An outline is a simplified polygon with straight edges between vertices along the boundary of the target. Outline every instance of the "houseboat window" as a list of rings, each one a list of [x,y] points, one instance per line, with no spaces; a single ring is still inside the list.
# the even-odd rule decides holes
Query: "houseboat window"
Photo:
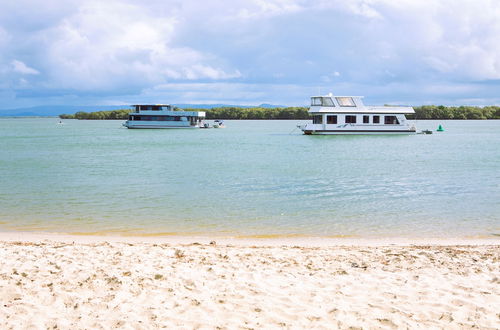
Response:
[[[132,116],[133,119],[131,120],[135,120],[138,121],[142,120],[141,117],[142,116]]]
[[[345,123],[356,123],[356,116],[354,115],[346,115],[345,118]]]
[[[322,115],[314,115],[313,118],[313,124],[322,124]]]
[[[322,105],[324,106],[328,106],[333,107],[334,105],[333,100],[329,97],[323,97],[322,100]]]
[[[322,104],[322,102],[321,97],[312,97],[311,100],[311,105],[314,106],[321,106]]]
[[[376,115],[374,116],[373,117],[373,123],[376,124],[380,123],[380,116]]]
[[[337,116],[335,115],[327,115],[327,124],[337,124]]]
[[[354,102],[353,98],[349,97],[336,97],[336,99],[340,106],[345,107],[354,107],[356,106]]]
[[[384,120],[384,124],[390,124],[395,125],[399,124],[399,123],[396,116],[385,116]]]
[[[311,98],[311,105],[314,106],[326,106],[331,107],[335,106],[333,102],[332,98],[328,97],[315,97]]]
[[[369,116],[368,115],[364,115],[363,118],[363,123],[368,124],[369,122]]]

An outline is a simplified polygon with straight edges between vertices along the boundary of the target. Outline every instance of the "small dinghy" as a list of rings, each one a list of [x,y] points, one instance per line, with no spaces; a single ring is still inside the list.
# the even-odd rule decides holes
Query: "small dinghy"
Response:
[[[225,126],[222,120],[215,120],[213,126],[213,128],[225,128]]]

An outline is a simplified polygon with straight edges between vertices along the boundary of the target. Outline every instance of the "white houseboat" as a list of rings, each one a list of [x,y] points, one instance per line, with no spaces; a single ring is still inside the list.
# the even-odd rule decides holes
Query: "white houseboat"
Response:
[[[356,96],[334,96],[330,94],[326,96],[315,96],[311,97],[311,105],[308,112],[312,115],[313,122],[303,125],[297,125],[306,135],[317,134],[416,134],[416,128],[413,122],[406,119],[405,114],[411,114],[415,113],[413,107],[385,106],[365,106],[362,101],[362,97]]]
[[[131,129],[137,129],[152,128],[156,129],[161,128],[199,128],[204,126],[205,112],[191,111],[174,111],[171,105],[161,104],[154,105],[133,105],[135,111],[129,114],[128,120],[122,125]]]

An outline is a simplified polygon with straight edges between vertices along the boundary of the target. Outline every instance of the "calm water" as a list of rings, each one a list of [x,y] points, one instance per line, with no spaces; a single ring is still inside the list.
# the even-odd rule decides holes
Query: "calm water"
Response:
[[[297,121],[226,121],[227,129],[193,130],[128,130],[121,127],[121,121],[85,121],[67,120],[64,125],[57,125],[57,118],[34,118],[22,119],[0,118],[0,231],[43,231],[76,233],[167,234],[256,236],[293,235],[377,237],[383,236],[452,237],[489,237],[500,234],[500,121],[418,121],[418,129],[436,129],[440,122],[447,131],[430,135],[402,136],[304,136],[294,129]]]

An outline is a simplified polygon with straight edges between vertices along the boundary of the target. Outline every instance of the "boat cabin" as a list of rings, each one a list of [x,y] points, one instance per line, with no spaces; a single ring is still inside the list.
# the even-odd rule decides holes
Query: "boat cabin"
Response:
[[[325,96],[315,96],[311,97],[311,105],[309,111],[312,117],[312,124],[299,125],[305,134],[364,134],[387,133],[414,133],[416,130],[415,125],[406,119],[405,114],[409,114],[414,113],[414,109],[410,107],[390,106],[365,106],[362,101],[362,96],[335,96],[329,94]]]

